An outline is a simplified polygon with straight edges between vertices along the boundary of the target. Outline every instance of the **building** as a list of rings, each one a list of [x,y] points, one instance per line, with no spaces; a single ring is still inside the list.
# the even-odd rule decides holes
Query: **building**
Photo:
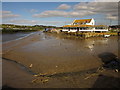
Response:
[[[111,25],[113,26],[109,26],[109,30],[112,32],[120,32],[120,25]]]
[[[71,23],[73,24],[63,26],[63,30],[61,31],[66,32],[107,32],[108,30],[107,26],[103,25],[95,25],[95,21],[92,17],[92,19],[87,19],[75,20]]]

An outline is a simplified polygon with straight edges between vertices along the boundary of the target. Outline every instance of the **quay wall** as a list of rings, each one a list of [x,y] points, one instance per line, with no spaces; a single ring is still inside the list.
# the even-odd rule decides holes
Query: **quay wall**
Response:
[[[70,35],[78,36],[87,38],[90,37],[95,37],[107,35],[113,36],[117,36],[119,34],[116,32],[62,32],[59,30],[55,29],[55,30],[48,31],[51,33],[63,34]]]

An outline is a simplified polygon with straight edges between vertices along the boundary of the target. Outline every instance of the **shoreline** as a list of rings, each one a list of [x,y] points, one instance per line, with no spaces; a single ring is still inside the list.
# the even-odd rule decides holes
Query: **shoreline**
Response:
[[[6,44],[3,45],[3,59],[6,58],[12,60],[15,62],[19,63],[23,66],[25,66],[28,70],[29,64],[33,64],[32,68],[29,70],[32,71],[36,74],[41,74],[44,76],[40,76],[36,77],[37,75],[34,77],[37,78],[34,82],[32,87],[36,86],[34,87],[45,88],[49,87],[56,88],[61,88],[68,87],[66,88],[75,87],[73,88],[78,87],[88,88],[93,87],[99,76],[99,74],[103,74],[107,79],[107,76],[114,76],[119,79],[118,74],[120,74],[112,71],[114,70],[108,70],[98,73],[96,73],[96,71],[102,64],[99,57],[97,56],[96,55],[102,52],[106,49],[107,51],[113,50],[113,54],[117,53],[115,47],[115,49],[109,48],[112,46],[108,45],[112,42],[110,41],[106,43],[109,43],[105,44],[102,42],[106,40],[102,39],[96,39],[95,46],[95,50],[100,51],[98,52],[92,51],[87,48],[83,46],[86,45],[90,45],[91,43],[94,39],[80,40],[81,42],[76,41],[78,40],[71,40],[63,39],[63,38],[50,35],[47,35],[43,33],[36,33],[36,34],[18,41],[10,42]],[[86,77],[95,74],[97,75],[90,77],[90,79],[85,80]],[[9,75],[9,73],[4,77],[14,78],[13,76]],[[15,87],[14,84],[15,82],[9,81],[13,83],[9,84],[13,87]],[[19,83],[15,83],[20,87],[22,86]],[[112,40],[113,45],[115,46],[114,41],[115,43],[117,42]],[[6,74],[9,70],[4,69]],[[35,75],[30,75],[29,79],[34,76]],[[115,39],[115,37],[111,37],[110,40],[112,39],[111,38]],[[8,82],[6,78],[6,80],[2,79],[6,82]],[[79,82],[80,81],[84,82],[83,83],[83,84]],[[100,49],[98,48],[100,45],[101,47]],[[105,49],[101,50],[101,48],[105,48]],[[109,84],[112,84],[110,80]],[[17,77],[15,80],[18,81]],[[14,70],[15,72],[18,70]],[[21,73],[19,74],[22,74],[22,70]],[[17,75],[18,74],[14,75],[17,76]],[[27,82],[25,83],[30,83],[28,82]],[[98,84],[97,87],[99,87]],[[42,83],[45,82],[44,84]]]
[[[33,32],[25,36],[22,36],[16,39],[11,40],[3,42],[2,41],[3,44],[14,41],[20,40],[30,36],[38,32]]]
[[[29,44],[29,43],[34,41],[35,39],[36,41],[36,36],[34,35],[38,35],[38,32],[34,32],[34,33],[28,35],[17,39],[5,42],[2,43],[2,52],[4,55],[3,51],[4,52],[8,49],[9,49],[18,45],[19,46],[22,44],[24,43],[25,44]],[[6,46],[13,46],[8,48],[9,47]],[[34,40],[31,39],[34,38]],[[13,45],[14,42],[15,45]],[[30,41],[29,42],[29,40],[30,40]],[[26,41],[27,41],[27,42],[26,43]],[[7,48],[6,49],[6,47],[7,47]],[[19,45],[19,44],[20,44],[20,45]]]

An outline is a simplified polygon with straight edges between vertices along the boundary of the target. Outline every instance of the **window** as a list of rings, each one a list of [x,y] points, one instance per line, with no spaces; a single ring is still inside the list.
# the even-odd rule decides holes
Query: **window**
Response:
[[[77,25],[79,23],[74,23],[74,25]]]

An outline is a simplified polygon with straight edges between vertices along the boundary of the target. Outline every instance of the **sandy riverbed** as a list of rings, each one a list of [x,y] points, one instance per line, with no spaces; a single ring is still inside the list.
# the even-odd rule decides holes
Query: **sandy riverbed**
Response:
[[[32,87],[47,87],[55,88],[53,87],[60,88],[65,88],[63,87],[69,88],[73,87],[74,88],[82,88],[103,87],[118,87],[119,79],[118,73],[113,70],[103,70],[103,71],[96,74],[96,71],[101,66],[103,62],[101,60],[102,58],[98,56],[104,53],[111,53],[114,55],[118,56],[118,38],[115,36],[108,38],[99,37],[86,39],[80,39],[73,37],[61,35],[51,34],[38,33],[24,39],[3,44],[3,58],[6,59],[12,60],[24,65],[24,66],[29,68],[29,67],[32,63],[32,68],[29,69],[37,74],[41,73],[48,77],[40,77],[38,78],[40,79],[36,80],[36,83],[32,82]],[[33,81],[30,80],[34,78],[32,74],[24,76],[30,79],[29,80],[29,81],[22,78],[25,72],[23,71],[19,71],[22,69],[18,68],[16,70],[16,66],[14,64],[10,64],[11,62],[4,60],[3,61],[3,85],[7,85],[11,87],[31,87],[28,83]],[[42,78],[48,80],[46,83],[40,83],[43,81],[39,82]],[[20,79],[22,84],[23,80],[26,84],[23,85],[19,83],[16,82]],[[15,76],[12,75],[13,71],[12,71],[13,69],[16,74]],[[20,77],[21,78],[15,78],[19,73]],[[7,66],[12,68],[5,69],[7,68]],[[90,77],[89,79],[86,79],[86,77]],[[90,76],[91,74],[95,74],[95,75]],[[15,82],[18,85],[14,85]],[[103,83],[101,86],[100,83]],[[18,74],[15,72],[19,72]],[[7,78],[8,76],[8,79],[4,79]],[[105,83],[102,82],[106,82],[106,85]],[[14,81],[11,80],[14,79]]]

